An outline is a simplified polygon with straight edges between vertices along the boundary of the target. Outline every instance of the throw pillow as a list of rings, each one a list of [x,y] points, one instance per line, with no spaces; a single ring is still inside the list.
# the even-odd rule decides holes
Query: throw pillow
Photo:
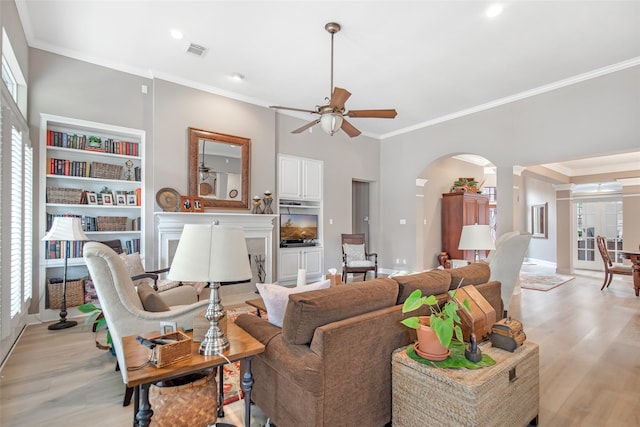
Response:
[[[119,255],[122,260],[130,277],[146,273],[144,267],[141,262],[140,253],[126,254],[124,253]],[[137,285],[141,282],[137,281],[133,285]]]
[[[364,244],[350,244],[344,243],[343,248],[344,252],[347,258],[347,262],[349,263],[353,261],[365,261],[365,255]]]
[[[298,287],[291,288],[274,284],[267,284],[257,283],[256,286],[264,302],[268,316],[268,321],[275,326],[282,327],[285,310],[289,299],[290,294],[328,288],[330,287],[330,280],[325,280]]]
[[[137,292],[141,302],[145,311],[152,312],[157,312],[170,311],[170,308],[155,290],[149,285],[145,283],[141,283],[137,288]]]

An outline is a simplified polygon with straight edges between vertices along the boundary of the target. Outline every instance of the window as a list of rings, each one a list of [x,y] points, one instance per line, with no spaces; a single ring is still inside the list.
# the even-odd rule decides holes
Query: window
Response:
[[[2,58],[2,79],[7,87],[11,96],[17,104],[18,86],[15,78],[9,67],[8,62],[5,55],[3,53]]]

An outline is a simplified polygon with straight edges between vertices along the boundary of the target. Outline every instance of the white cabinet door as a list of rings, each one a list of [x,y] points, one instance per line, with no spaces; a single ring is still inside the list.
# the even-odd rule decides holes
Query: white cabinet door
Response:
[[[279,156],[279,198],[299,199],[302,198],[302,166],[301,159],[284,156]]]
[[[322,174],[323,170],[323,164],[321,161],[309,160],[303,160],[302,165],[302,184],[303,190],[302,195],[304,199],[320,201],[322,198],[322,186],[323,178]]]
[[[295,281],[297,278],[298,269],[305,269],[308,283],[317,280],[322,275],[323,267],[323,249],[320,247],[304,247],[300,248],[281,248],[279,252],[279,282]]]

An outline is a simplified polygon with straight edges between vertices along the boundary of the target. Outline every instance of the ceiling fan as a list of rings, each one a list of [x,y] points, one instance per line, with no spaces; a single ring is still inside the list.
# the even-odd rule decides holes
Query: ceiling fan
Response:
[[[366,110],[345,110],[345,103],[352,94],[345,89],[333,86],[333,44],[334,34],[340,31],[340,24],[331,22],[325,25],[325,30],[331,34],[331,85],[330,90],[331,94],[331,98],[324,98],[329,103],[322,105],[317,105],[314,110],[310,110],[279,106],[270,106],[270,108],[305,112],[321,116],[299,128],[292,131],[292,133],[300,133],[319,123],[324,131],[332,135],[341,128],[348,136],[353,137],[360,135],[362,133],[344,118],[346,117],[357,118],[395,118],[397,114],[396,109]]]

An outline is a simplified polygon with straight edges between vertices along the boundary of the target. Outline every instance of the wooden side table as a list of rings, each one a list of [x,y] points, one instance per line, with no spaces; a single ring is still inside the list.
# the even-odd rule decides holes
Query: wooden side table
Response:
[[[491,347],[490,343],[481,346],[481,350],[493,358],[497,363],[493,366],[476,370],[458,369],[445,369],[419,363],[408,356],[405,347],[395,350],[392,359],[392,423],[394,427],[421,427],[425,425],[488,426],[526,426],[530,423],[537,424],[539,405],[539,350],[537,344],[527,341],[513,353]]]

